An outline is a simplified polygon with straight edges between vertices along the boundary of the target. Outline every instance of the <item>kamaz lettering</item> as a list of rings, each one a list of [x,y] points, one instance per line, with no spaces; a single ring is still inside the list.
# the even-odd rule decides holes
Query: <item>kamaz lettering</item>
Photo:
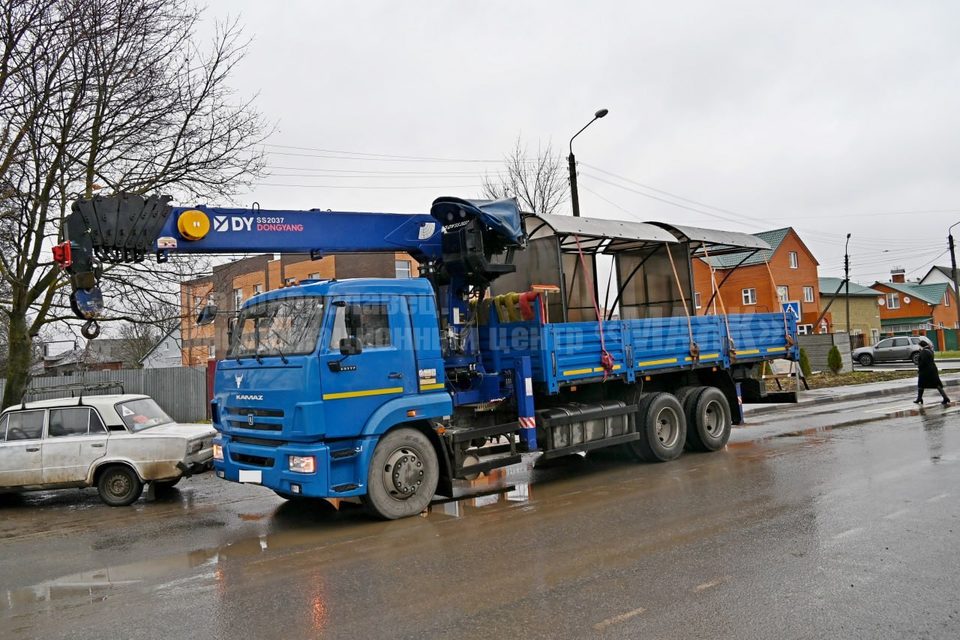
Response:
[[[244,400],[249,401],[263,401],[263,394],[238,394],[234,396],[236,400],[240,401]]]

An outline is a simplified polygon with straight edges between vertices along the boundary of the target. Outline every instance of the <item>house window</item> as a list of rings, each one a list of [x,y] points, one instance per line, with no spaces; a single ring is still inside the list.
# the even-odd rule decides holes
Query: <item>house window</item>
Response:
[[[813,324],[801,324],[797,326],[798,330],[798,335],[813,335]]]
[[[233,290],[234,302],[234,309],[238,310],[241,308],[243,300],[243,293],[242,289],[238,288]]]
[[[791,269],[798,269],[798,256],[797,252],[792,251],[788,253],[789,259],[789,264]]]
[[[253,285],[253,294],[256,295],[262,293],[262,285],[258,283]]]
[[[410,261],[406,260],[395,260],[395,278],[411,278],[411,268]]]
[[[756,288],[746,288],[742,290],[742,299],[744,305],[754,305],[757,303],[756,292]]]
[[[320,276],[319,272],[315,272],[308,275],[308,279],[315,280],[319,280]]]
[[[898,293],[886,293],[886,304],[887,308],[892,310],[900,308],[900,299]]]
[[[814,303],[814,288],[806,285],[803,289],[803,301],[807,303]]]
[[[215,345],[209,345],[208,348],[208,359],[215,359],[216,357],[216,349]]]
[[[695,292],[694,295],[694,304],[696,309],[700,309],[701,307],[701,296],[700,292]]]
[[[789,290],[788,286],[777,286],[777,292],[778,298],[781,303],[785,303],[789,301]]]
[[[944,298],[944,306],[949,308],[950,304],[950,300],[949,293],[950,289],[949,288],[945,291]]]

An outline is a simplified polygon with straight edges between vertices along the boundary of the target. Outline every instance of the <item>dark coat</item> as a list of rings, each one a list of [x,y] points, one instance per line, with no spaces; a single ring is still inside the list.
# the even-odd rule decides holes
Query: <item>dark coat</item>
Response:
[[[918,380],[918,387],[925,389],[935,389],[941,387],[942,385],[934,359],[934,354],[932,350],[924,348],[919,352],[918,369],[919,373]]]

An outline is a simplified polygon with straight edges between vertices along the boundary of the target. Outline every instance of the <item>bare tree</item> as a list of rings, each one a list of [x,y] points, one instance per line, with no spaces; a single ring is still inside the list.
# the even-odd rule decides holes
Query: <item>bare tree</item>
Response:
[[[63,218],[75,198],[102,191],[141,193],[162,191],[183,198],[229,198],[263,171],[263,156],[258,146],[267,132],[263,120],[248,100],[239,99],[226,83],[247,47],[236,22],[222,25],[210,45],[203,50],[193,36],[200,14],[185,0],[0,0],[0,41],[0,283],[0,306],[7,329],[8,351],[3,407],[17,400],[27,386],[31,344],[44,326],[70,318],[69,304],[61,290],[66,280],[49,258],[49,248],[60,237]],[[104,285],[118,302],[108,316],[140,320],[150,300],[177,295],[176,273],[145,265],[109,268]],[[195,263],[180,262],[180,272],[199,272]]]
[[[536,157],[529,157],[527,148],[518,137],[514,148],[505,158],[505,169],[494,176],[484,176],[481,197],[492,199],[516,197],[528,212],[552,214],[566,200],[569,188],[563,158],[554,152],[549,142],[544,149],[538,145]]]

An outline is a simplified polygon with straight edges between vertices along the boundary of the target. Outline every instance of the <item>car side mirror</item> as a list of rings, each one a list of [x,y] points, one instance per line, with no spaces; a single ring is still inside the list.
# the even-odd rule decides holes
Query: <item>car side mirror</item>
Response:
[[[341,338],[339,345],[339,349],[342,356],[347,357],[353,355],[359,355],[362,351],[362,346],[360,340],[354,336]]]
[[[199,326],[203,326],[213,322],[218,312],[217,306],[213,304],[206,304],[196,318],[196,324]]]

